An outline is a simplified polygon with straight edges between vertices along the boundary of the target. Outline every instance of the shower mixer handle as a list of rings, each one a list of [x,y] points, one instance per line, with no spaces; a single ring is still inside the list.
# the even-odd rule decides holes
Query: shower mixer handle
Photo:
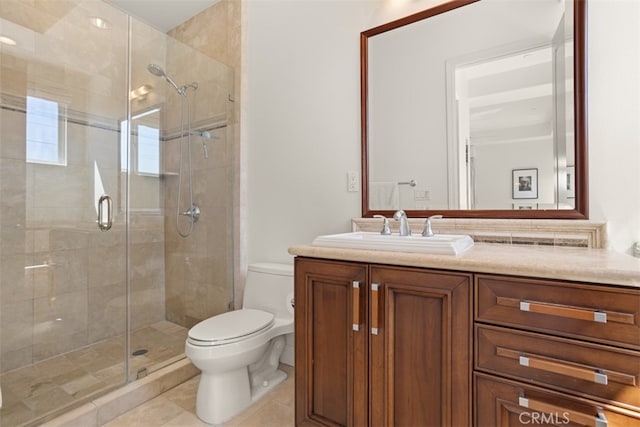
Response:
[[[190,208],[180,214],[182,215],[190,217],[193,221],[193,222],[197,222],[199,220],[200,214],[200,210],[198,206],[194,204]]]

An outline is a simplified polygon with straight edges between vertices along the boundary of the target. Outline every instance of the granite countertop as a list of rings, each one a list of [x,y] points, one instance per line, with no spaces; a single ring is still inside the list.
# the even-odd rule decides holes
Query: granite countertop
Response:
[[[306,245],[296,246],[289,248],[289,254],[297,256],[407,266],[485,273],[491,273],[576,281],[624,286],[640,288],[640,258],[603,249],[576,248],[570,247],[553,247],[529,245],[510,245],[483,243],[478,243],[461,255],[443,255],[335,248]]]

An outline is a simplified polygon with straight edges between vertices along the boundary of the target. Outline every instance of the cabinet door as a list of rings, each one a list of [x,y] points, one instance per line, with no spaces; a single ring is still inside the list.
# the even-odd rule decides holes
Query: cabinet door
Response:
[[[371,292],[370,297],[370,372],[370,418],[373,425],[404,426],[470,426],[471,390],[471,303],[470,292],[471,274],[446,274],[430,270],[389,267],[370,267]]]
[[[367,415],[367,336],[365,324],[367,306],[366,295],[367,268],[364,264],[308,259],[297,257],[295,263],[295,335],[296,425],[366,426],[368,422]]]

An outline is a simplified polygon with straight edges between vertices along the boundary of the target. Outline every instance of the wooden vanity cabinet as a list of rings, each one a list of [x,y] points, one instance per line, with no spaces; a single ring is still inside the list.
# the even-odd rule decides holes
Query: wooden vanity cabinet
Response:
[[[426,269],[297,257],[295,274],[296,310],[296,424],[340,426],[479,426],[494,427],[542,425],[640,427],[640,289],[636,288],[479,273],[473,274]]]
[[[351,262],[344,262],[298,257],[295,262],[296,425],[365,426],[466,426],[471,424],[471,274]]]

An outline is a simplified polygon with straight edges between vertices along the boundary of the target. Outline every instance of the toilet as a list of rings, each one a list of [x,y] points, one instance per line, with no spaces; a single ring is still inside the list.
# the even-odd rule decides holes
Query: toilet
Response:
[[[293,266],[273,263],[258,263],[249,265],[243,299],[243,309],[227,312],[207,319],[197,324],[189,330],[185,348],[186,355],[201,372],[196,401],[196,415],[207,424],[219,424],[232,418],[286,379],[287,374],[278,369],[280,358],[285,348],[287,334],[292,334],[294,330],[293,299]]]

